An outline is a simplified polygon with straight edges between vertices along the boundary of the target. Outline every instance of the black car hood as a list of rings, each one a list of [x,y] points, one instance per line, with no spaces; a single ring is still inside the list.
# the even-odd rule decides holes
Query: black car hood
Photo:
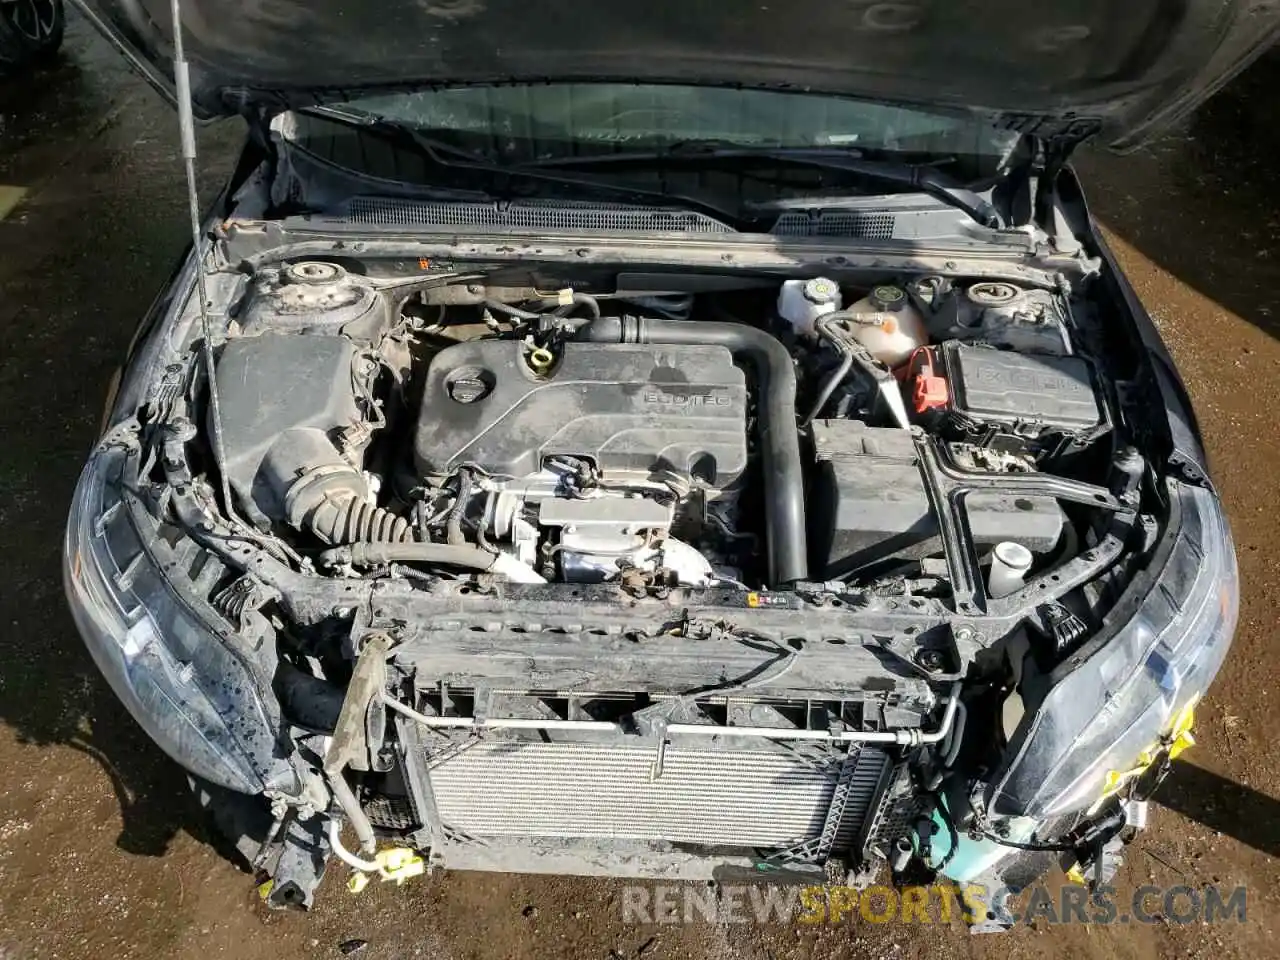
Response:
[[[180,0],[196,111],[204,117],[341,100],[372,88],[539,81],[671,82],[799,90],[974,111],[1027,132],[1076,133],[1099,129],[1113,142],[1138,140],[1194,106],[1271,42],[1280,22],[1280,5],[1253,0],[641,0],[317,0]],[[72,0],[161,86],[172,89],[170,0]]]

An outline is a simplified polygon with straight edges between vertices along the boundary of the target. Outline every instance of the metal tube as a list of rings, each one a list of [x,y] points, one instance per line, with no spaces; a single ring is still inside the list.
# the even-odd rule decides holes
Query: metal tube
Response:
[[[954,763],[959,751],[963,737],[967,714],[966,709],[962,703],[958,703],[956,718],[951,736],[943,758],[943,768],[950,768]]]
[[[934,744],[942,741],[950,730],[958,709],[961,684],[957,682],[952,686],[946,709],[939,726],[932,734],[921,734],[917,731],[906,731],[917,735],[911,742],[910,745]]]
[[[328,835],[331,848],[337,857],[352,868],[364,872],[376,872],[380,869],[378,864],[372,861],[362,860],[345,848],[341,842],[341,823],[336,819],[331,819],[329,823],[329,830]]]
[[[347,816],[360,842],[361,851],[367,854],[373,853],[376,848],[376,841],[372,825],[363,810],[341,771],[331,771],[327,777],[334,798]]]
[[[616,723],[605,721],[575,721],[551,719],[493,718],[482,720],[472,717],[443,717],[424,714],[384,694],[383,701],[388,708],[426,726],[439,728],[535,729],[567,729],[597,732],[621,732],[621,727]]]
[[[914,746],[938,743],[946,737],[955,719],[959,703],[959,683],[953,687],[939,726],[934,732],[924,733],[916,729],[903,729],[892,731],[844,731],[833,733],[827,730],[777,728],[752,726],[728,727],[711,724],[674,723],[666,726],[666,733],[708,736],[740,736],[779,740],[809,740],[835,742],[880,743]],[[577,721],[553,719],[442,717],[424,714],[384,694],[383,701],[389,709],[426,726],[434,728],[461,728],[559,730],[593,732],[625,732],[620,724],[604,721]]]
[[[846,731],[835,733],[826,730],[808,729],[792,729],[751,726],[735,726],[729,727],[707,724],[669,724],[666,729],[672,733],[699,735],[717,735],[754,737],[766,739],[808,740],[839,742],[861,742],[900,743],[899,731]]]
[[[741,323],[672,321],[653,318],[604,318],[591,321],[576,332],[577,339],[601,343],[630,343],[722,345],[755,368],[762,400],[759,406],[760,445],[763,454],[770,583],[775,586],[808,579],[807,535],[804,506],[804,481],[796,417],[796,375],[790,354],[773,335]]]

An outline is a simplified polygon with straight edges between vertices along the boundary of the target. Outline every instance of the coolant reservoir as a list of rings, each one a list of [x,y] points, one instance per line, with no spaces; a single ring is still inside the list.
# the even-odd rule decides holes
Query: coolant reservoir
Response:
[[[786,280],[780,288],[777,307],[779,315],[801,336],[813,336],[817,319],[839,309],[841,304],[841,294],[838,284],[829,279],[820,277],[807,280]]]
[[[891,285],[882,285],[873,289],[868,296],[850,306],[847,312],[850,316],[848,326],[856,340],[877,360],[892,368],[904,363],[916,349],[929,343],[923,319],[902,288]]]

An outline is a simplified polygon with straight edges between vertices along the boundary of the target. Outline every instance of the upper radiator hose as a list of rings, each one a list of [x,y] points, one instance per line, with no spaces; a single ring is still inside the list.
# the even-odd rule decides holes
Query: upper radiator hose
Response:
[[[577,330],[574,338],[599,343],[718,345],[728,348],[737,359],[748,362],[755,368],[762,400],[759,409],[760,438],[763,457],[770,584],[777,586],[807,579],[807,545],[804,506],[804,483],[796,417],[796,376],[790,354],[774,336],[758,329],[735,323],[676,321],[642,317],[606,317],[594,319]]]

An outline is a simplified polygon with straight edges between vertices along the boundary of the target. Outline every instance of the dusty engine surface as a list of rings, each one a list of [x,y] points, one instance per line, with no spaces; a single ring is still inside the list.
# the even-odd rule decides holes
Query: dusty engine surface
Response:
[[[1006,283],[883,285],[845,311],[825,302],[829,320],[793,324],[794,340],[778,336],[778,317],[747,324],[640,317],[594,302],[593,317],[515,310],[515,321],[496,322],[485,304],[446,323],[394,305],[368,281],[330,263],[299,263],[258,275],[217,365],[226,471],[238,503],[259,529],[291,527],[307,545],[414,544],[412,549],[335,553],[334,565],[361,557],[454,557],[436,546],[475,551],[463,559],[521,582],[612,582],[694,586],[795,582],[812,573],[826,581],[902,576],[936,568],[944,544],[917,443],[923,438],[958,469],[998,475],[1058,470],[1113,428],[1093,355],[1076,351],[1069,335],[1070,308],[1054,290],[1025,290]],[[1043,563],[1075,541],[1070,519],[1052,493],[1007,494],[995,486],[965,496],[967,534],[982,557],[1001,543],[1017,546]],[[765,558],[776,543],[792,546],[802,574],[774,579]],[[798,416],[796,397],[805,394],[809,418]]]
[[[937,519],[922,478],[914,441],[908,432],[893,428],[875,428],[853,420],[832,420],[813,423],[816,462],[811,499],[812,542],[821,576],[834,579],[887,560],[928,556],[940,552]],[[1008,495],[997,491],[976,491],[965,497],[963,508],[974,544],[986,548],[1002,542],[1015,542],[1036,553],[1048,553],[1058,543],[1064,527],[1064,514],[1053,497]]]
[[[1038,289],[1025,289],[1011,283],[996,281],[977,282],[964,289],[941,277],[930,277],[909,285],[917,301],[926,311],[926,320],[932,341],[938,342],[952,339],[968,341],[973,340],[1019,352],[1067,357],[1073,352],[1065,309],[1057,293]]]
[[[943,345],[942,350],[953,393],[952,405],[957,412],[976,422],[999,425],[1018,433],[1037,435],[1043,432],[1077,433],[1097,428],[1104,420],[1090,366],[1084,360],[1073,357],[1038,356],[968,346],[951,341]]]
[[[423,475],[447,475],[468,464],[495,476],[522,477],[538,472],[548,456],[588,457],[606,480],[623,473],[684,475],[719,488],[733,485],[747,468],[747,385],[726,347],[566,343],[558,362],[540,374],[533,370],[519,341],[477,340],[451,346],[434,356],[427,373],[414,445],[416,464]]]
[[[567,341],[556,355],[536,356],[527,343],[513,340],[469,340],[448,347],[431,358],[413,441],[415,468],[427,483],[463,474],[479,528],[517,560],[548,579],[587,582],[616,578],[624,568],[652,574],[664,569],[682,583],[704,583],[711,574],[707,557],[671,534],[680,525],[702,531],[709,512],[729,513],[748,467],[748,389],[745,376],[726,347],[711,345],[604,344]]]

